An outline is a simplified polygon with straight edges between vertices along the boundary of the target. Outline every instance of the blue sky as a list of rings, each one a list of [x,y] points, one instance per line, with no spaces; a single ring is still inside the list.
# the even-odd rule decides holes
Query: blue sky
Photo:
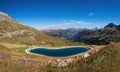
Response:
[[[73,27],[78,28],[93,28],[97,27],[100,28],[106,25],[110,22],[113,22],[117,24],[120,24],[120,0],[0,0],[0,11],[7,13],[13,18],[22,23],[27,25],[32,26],[39,29],[44,28],[52,27],[69,28]]]

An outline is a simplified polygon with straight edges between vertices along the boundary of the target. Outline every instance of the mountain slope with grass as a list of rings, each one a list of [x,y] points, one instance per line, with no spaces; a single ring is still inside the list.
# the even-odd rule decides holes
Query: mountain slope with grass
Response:
[[[104,49],[100,51],[99,52],[94,54],[90,57],[86,59],[82,59],[76,62],[72,62],[74,63],[66,67],[39,67],[40,66],[30,64],[26,65],[26,62],[24,65],[24,60],[22,59],[20,59],[20,61],[13,61],[12,59],[17,56],[18,58],[19,54],[21,57],[21,53],[16,55],[17,54],[13,54],[13,52],[7,48],[3,46],[0,45],[0,72],[119,72],[120,70],[120,43],[114,43],[109,45],[105,47],[104,48]],[[27,56],[29,55],[24,54],[22,56]],[[30,56],[28,57],[32,57],[34,56]],[[19,60],[20,56],[18,59]],[[36,65],[36,62],[35,63]]]
[[[27,26],[26,26],[15,20],[9,17],[7,14],[0,12],[0,41],[4,42],[13,43],[23,44],[34,45],[49,46],[58,46],[71,45],[72,43],[63,39],[54,38],[46,35],[46,34],[43,33],[38,30],[37,30],[34,28]]]
[[[107,46],[102,50],[98,53],[97,53],[90,57],[91,58],[81,60],[77,63],[69,66],[70,67],[60,68],[50,68],[48,69],[46,68],[47,71],[45,72],[49,71],[54,72],[120,72],[120,56],[119,58],[120,54],[120,43],[115,43]]]
[[[59,29],[55,30],[57,29],[54,29],[50,30],[52,29],[48,30],[50,29],[46,30],[41,30],[42,32],[50,36],[61,38],[69,40],[77,34],[77,33],[82,31],[83,30],[85,29],[73,28],[69,28],[67,29]]]
[[[72,41],[83,42],[89,44],[108,44],[110,42],[120,42],[120,29],[119,31],[120,25],[117,25],[113,23],[109,23],[108,25],[103,28],[94,30],[90,29],[85,30],[81,32],[80,32],[72,38],[74,40]]]
[[[105,44],[109,44],[111,42],[120,42],[120,25],[117,25],[113,23],[109,23],[109,24],[104,27],[105,28],[95,29],[77,29],[73,28],[67,29],[63,30],[65,29],[61,30],[63,29],[59,30],[43,30],[42,32],[50,36],[62,38],[66,39],[70,41],[77,42],[82,42],[88,44],[102,44],[100,45]]]

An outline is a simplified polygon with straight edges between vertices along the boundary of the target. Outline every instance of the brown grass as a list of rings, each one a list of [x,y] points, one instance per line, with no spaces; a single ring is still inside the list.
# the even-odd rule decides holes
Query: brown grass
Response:
[[[0,45],[0,55],[4,53],[7,54],[8,54],[12,57],[9,59],[4,59],[0,58],[0,72],[120,72],[120,43],[116,43],[112,44],[108,46],[104,47],[104,49],[97,53],[86,59],[81,60],[79,61],[75,64],[71,64],[70,66],[61,68],[57,67],[59,68],[45,67],[46,68],[30,64],[19,64],[17,60],[19,58],[25,59],[26,60],[43,61],[49,60],[49,58],[40,56],[30,55],[23,52],[19,52],[8,49],[5,47]]]
[[[27,45],[18,44],[8,43],[4,42],[0,42],[0,45],[2,45],[8,48],[14,48],[25,47]]]

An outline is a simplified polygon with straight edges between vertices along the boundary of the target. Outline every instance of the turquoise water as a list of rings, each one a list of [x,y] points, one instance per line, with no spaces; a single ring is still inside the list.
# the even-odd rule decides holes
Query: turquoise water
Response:
[[[41,48],[35,48],[28,51],[31,53],[38,54],[52,57],[64,57],[78,54],[85,52],[89,50],[88,48],[80,47],[71,47],[67,48],[55,49]]]

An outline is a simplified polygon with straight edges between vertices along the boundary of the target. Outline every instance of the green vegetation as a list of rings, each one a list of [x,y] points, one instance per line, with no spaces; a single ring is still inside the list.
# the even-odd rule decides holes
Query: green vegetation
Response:
[[[20,51],[21,52],[25,52],[26,49],[28,49],[28,46],[24,47],[14,48],[12,50]]]

